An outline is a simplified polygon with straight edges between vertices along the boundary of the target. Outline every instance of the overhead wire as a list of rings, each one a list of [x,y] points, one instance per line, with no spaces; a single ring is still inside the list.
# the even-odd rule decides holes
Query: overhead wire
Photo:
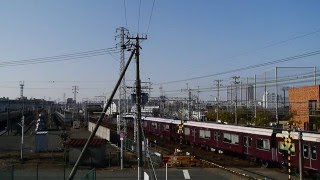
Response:
[[[298,84],[306,82],[312,82],[315,80],[310,78],[319,77],[320,77],[320,73],[315,75],[312,73],[304,73],[306,74],[301,74],[301,76],[295,76],[291,77],[287,76],[279,77],[279,80],[278,78],[277,82],[279,86],[284,85],[293,84],[297,83]],[[274,86],[274,85],[276,81],[273,79],[274,80],[263,81],[263,80],[255,82],[257,88],[267,86],[267,87]],[[214,86],[212,87],[199,88],[200,92],[205,92],[216,91],[218,87]],[[181,92],[181,89],[175,89],[177,90],[173,90],[163,91],[167,93],[174,92]],[[226,86],[222,86],[218,88],[221,90],[226,89],[226,88],[231,86],[230,85]],[[252,82],[251,82],[247,84],[246,83],[241,85],[245,86],[249,84],[252,85],[255,84]],[[191,89],[191,91],[198,91],[198,89]],[[305,79],[311,79],[309,80],[303,80]],[[239,83],[237,86],[241,86]]]
[[[126,4],[126,0],[122,1],[124,2],[124,8],[125,20],[126,28],[128,28],[127,23],[127,15]]]
[[[119,50],[112,48],[109,48],[105,49],[101,49],[89,51],[74,53],[67,54],[61,55],[51,56],[39,58],[25,59],[21,60],[9,61],[0,62],[0,67],[13,66],[25,65],[34,64],[44,63],[53,62],[65,61],[77,59],[81,59],[91,57],[100,56],[113,53],[117,53],[120,51]]]
[[[287,42],[301,38],[309,36],[320,32],[320,29],[317,29],[317,30],[307,33],[300,35],[295,36],[291,38],[284,40],[269,44],[265,46],[254,49],[249,51],[243,52],[239,54],[232,56],[224,58],[222,58],[223,60],[228,59],[234,58],[237,57],[248,54],[254,52],[265,49],[275,46],[286,43]]]
[[[150,27],[151,21],[153,14],[154,7],[155,3],[155,0],[153,0],[152,8],[151,9],[151,13],[149,19],[147,30],[147,34],[146,32],[147,35],[149,33],[149,29]]]
[[[250,65],[245,67],[237,68],[232,70],[228,70],[226,71],[208,75],[194,77],[192,78],[183,79],[179,80],[164,82],[160,83],[156,83],[153,85],[159,85],[176,83],[188,81],[201,79],[215,76],[233,73],[236,72],[247,70],[257,68],[271,65],[286,62],[291,61],[308,57],[318,55],[320,54],[320,50],[316,50],[318,51],[314,51],[297,55],[289,57],[271,61],[267,62],[259,63],[260,64]]]
[[[139,6],[138,10],[139,8],[138,13],[138,34],[139,32],[140,24],[140,20],[141,6],[141,0],[139,0]]]

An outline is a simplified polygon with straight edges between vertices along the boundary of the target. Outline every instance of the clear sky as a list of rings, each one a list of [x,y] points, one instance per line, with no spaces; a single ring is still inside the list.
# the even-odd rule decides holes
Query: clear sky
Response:
[[[58,0],[19,0],[0,1],[0,63],[3,62],[50,56],[114,47],[116,43],[114,38],[116,28],[122,26],[127,27],[131,34],[142,33],[148,34],[148,40],[142,43],[141,60],[141,67],[142,81],[147,81],[149,77],[154,84],[153,95],[159,95],[159,83],[208,75],[279,59],[313,51],[320,50],[320,32],[261,49],[263,47],[299,36],[320,30],[320,1],[316,0],[302,1],[289,0],[277,1],[270,1],[194,0],[156,0],[148,32],[149,21],[153,0],[141,0],[140,15],[139,19],[139,6],[140,0],[125,0],[126,12],[123,0],[70,0],[66,1]],[[0,97],[6,97],[15,98],[19,96],[19,81],[25,81],[25,89],[24,94],[26,97],[61,99],[66,92],[66,97],[72,97],[72,86],[79,86],[79,99],[107,94],[111,91],[119,74],[119,54],[86,58],[79,60],[19,66],[8,66],[0,67]],[[163,84],[163,89],[167,91],[185,88],[187,82],[191,88],[213,86],[214,79],[227,79],[235,75],[243,77],[252,77],[256,74],[261,74],[278,66],[320,66],[320,55],[284,63],[196,80],[170,84]],[[127,76],[128,85],[132,85],[134,78],[134,67],[132,63]],[[178,92],[171,96],[180,96],[184,93]],[[209,98],[208,94],[202,98]],[[125,20],[125,11],[127,16]]]

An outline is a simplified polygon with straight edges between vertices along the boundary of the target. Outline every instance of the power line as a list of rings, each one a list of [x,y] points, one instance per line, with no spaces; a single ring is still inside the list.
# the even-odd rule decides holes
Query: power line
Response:
[[[280,77],[277,81],[278,83],[282,83],[278,85],[298,84],[303,83],[315,81],[314,80],[309,78],[314,78],[314,74],[306,73],[304,74],[306,75],[299,77],[300,76],[291,75],[294,77],[283,76],[286,78]],[[275,82],[275,80],[271,80],[267,81],[260,81],[255,83],[257,88],[267,86],[273,86]],[[217,87],[206,87],[204,88],[200,88],[201,91],[199,92],[206,92],[217,91]],[[165,91],[163,92],[170,93],[175,92],[179,92],[182,90],[178,89],[175,89],[177,90],[171,90]],[[225,90],[226,90],[227,87],[225,86],[221,88]],[[316,78],[320,76],[320,74],[316,74]],[[253,83],[248,83],[251,84],[255,84]]]
[[[287,42],[301,38],[309,36],[320,32],[320,29],[319,29],[315,31],[314,31],[304,34],[295,36],[291,38],[284,40],[272,43],[265,46],[261,47],[248,51],[240,53],[239,54],[224,58],[222,58],[223,60],[230,59],[244,55],[254,52],[265,49],[275,46],[286,43]]]
[[[74,53],[61,55],[44,57],[40,58],[25,59],[21,60],[10,61],[0,62],[0,67],[13,66],[25,65],[34,64],[44,63],[53,62],[66,61],[70,60],[79,59],[90,57],[100,56],[113,53],[117,53],[120,52],[116,49],[112,48],[108,48],[106,49],[102,49],[89,51]]]
[[[139,33],[140,19],[141,5],[141,1],[143,0],[140,0],[139,3],[139,8],[138,21],[138,33]]]
[[[151,12],[149,19],[147,30],[147,33],[145,34],[148,34],[150,26],[153,13],[155,2],[155,0],[153,0],[153,2]]]
[[[191,78],[165,82],[154,84],[156,85],[165,84],[169,84],[182,82],[194,80],[206,78],[215,76],[220,75],[232,73],[247,70],[262,67],[280,63],[291,61],[295,60],[312,56],[318,55],[320,54],[320,50],[316,50],[318,51],[314,51],[306,53],[293,56],[276,60],[262,63],[254,65],[246,66],[247,67],[237,68],[235,69],[222,72],[209,75],[199,76]]]
[[[126,7],[126,0],[122,1],[124,2],[124,8],[125,20],[126,28],[128,28],[127,25],[127,14],[126,10],[127,12]]]

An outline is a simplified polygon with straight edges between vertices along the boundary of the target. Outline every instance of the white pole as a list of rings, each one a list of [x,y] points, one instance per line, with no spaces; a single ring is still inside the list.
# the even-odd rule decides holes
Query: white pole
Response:
[[[168,175],[167,170],[168,167],[166,162],[166,180],[168,180],[167,175]]]
[[[23,161],[23,150],[24,146],[23,148],[24,142],[24,116],[22,116],[21,126],[22,128],[21,145],[21,161]]]
[[[120,157],[121,171],[123,168],[123,139],[119,140],[121,141],[121,146],[120,153]],[[121,136],[121,138],[122,138],[122,137]]]

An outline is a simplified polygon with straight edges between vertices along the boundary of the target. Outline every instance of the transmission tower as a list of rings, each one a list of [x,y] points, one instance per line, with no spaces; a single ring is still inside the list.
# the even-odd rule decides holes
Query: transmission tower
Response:
[[[78,92],[79,88],[79,86],[72,86],[72,90],[74,95],[74,101],[76,104],[76,96]]]
[[[126,94],[126,87],[125,76],[124,76],[121,82],[120,86],[118,90],[119,94],[118,109],[119,115],[117,119],[117,133],[120,134],[121,132],[125,134],[123,135],[126,135],[126,123],[122,116],[123,113],[128,112],[127,108],[127,104],[126,99],[127,99]],[[117,35],[115,37],[119,39],[121,41],[116,45],[120,47],[120,72],[120,76],[125,66],[125,54],[126,44],[124,41],[125,37],[128,36],[129,33],[127,29],[123,27],[119,27],[121,28],[117,28],[116,31]]]
[[[20,81],[20,98],[23,99],[23,93],[24,85],[24,81]]]

